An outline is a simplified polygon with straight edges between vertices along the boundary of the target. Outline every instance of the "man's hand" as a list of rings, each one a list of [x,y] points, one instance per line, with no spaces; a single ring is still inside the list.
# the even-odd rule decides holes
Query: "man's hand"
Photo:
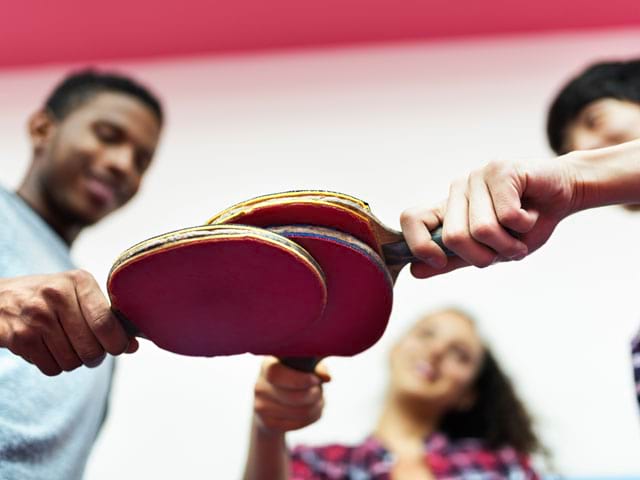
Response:
[[[534,162],[494,162],[451,184],[448,199],[432,208],[419,207],[406,210],[401,215],[402,230],[412,252],[425,263],[412,265],[412,274],[419,278],[425,278],[470,265],[485,267],[499,261],[520,260],[540,247],[547,241],[560,220],[580,209],[583,194],[578,171],[570,155],[556,159]],[[429,232],[441,225],[444,244],[458,256],[448,259],[440,248],[432,241]]]
[[[114,355],[134,352],[138,349],[137,339],[128,337],[120,323],[111,311],[109,304],[94,278],[86,271],[77,270],[56,274],[7,278],[0,279],[0,347],[8,349],[36,366],[46,375],[53,376],[65,371],[71,371],[83,365],[94,367],[100,364],[108,353]]]
[[[254,410],[256,423],[259,429],[266,433],[281,433],[302,428],[315,422],[320,418],[324,405],[322,384],[330,381],[330,377],[321,363],[315,374],[301,372],[290,368],[282,364],[276,358],[268,357],[263,364],[254,390]]]

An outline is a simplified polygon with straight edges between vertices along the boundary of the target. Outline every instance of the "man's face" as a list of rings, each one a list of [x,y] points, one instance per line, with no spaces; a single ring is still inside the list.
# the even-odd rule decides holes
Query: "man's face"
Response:
[[[605,98],[591,103],[586,106],[568,128],[565,140],[565,151],[580,150],[587,150],[615,145],[640,138],[640,104],[611,98]],[[640,211],[640,205],[626,205],[625,208],[632,211]]]
[[[114,92],[103,92],[93,96],[70,113],[62,121],[54,122],[52,133],[39,160],[41,164],[39,181],[47,199],[58,214],[75,223],[86,225],[93,224],[129,201],[138,190],[142,177],[150,163],[159,139],[161,125],[152,110],[133,96]]]

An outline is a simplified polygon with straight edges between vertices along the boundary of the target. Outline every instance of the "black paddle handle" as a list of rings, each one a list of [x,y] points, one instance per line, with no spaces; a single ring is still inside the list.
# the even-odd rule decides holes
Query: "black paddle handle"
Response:
[[[120,322],[123,327],[125,331],[129,336],[134,337],[147,338],[136,326],[117,309],[112,307],[112,312]]]
[[[314,373],[317,365],[321,359],[320,357],[284,357],[280,358],[280,362],[286,366],[295,370],[307,373]]]
[[[386,264],[389,265],[403,265],[408,263],[421,262],[421,260],[414,256],[406,242],[403,240],[398,242],[387,244],[382,246]],[[442,238],[442,228],[440,227],[431,232],[431,239],[444,251],[447,256],[451,257],[455,256],[455,253],[448,249],[444,244]]]

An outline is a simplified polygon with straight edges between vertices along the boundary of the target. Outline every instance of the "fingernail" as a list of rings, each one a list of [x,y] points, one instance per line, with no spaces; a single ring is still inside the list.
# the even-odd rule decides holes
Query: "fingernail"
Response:
[[[444,260],[438,257],[431,257],[427,259],[427,263],[432,267],[438,269],[439,269],[443,268],[446,264],[446,260]]]
[[[106,357],[106,353],[105,353],[100,357],[99,357],[96,359],[86,362],[85,365],[90,368],[94,368],[98,366],[103,362]]]
[[[511,260],[518,261],[523,259],[524,258],[528,255],[528,251],[526,250],[522,250],[508,258]]]

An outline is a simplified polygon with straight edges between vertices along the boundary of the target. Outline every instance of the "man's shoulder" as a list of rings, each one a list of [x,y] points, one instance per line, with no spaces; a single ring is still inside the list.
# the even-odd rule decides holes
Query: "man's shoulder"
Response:
[[[15,224],[19,216],[18,209],[19,209],[14,192],[6,188],[4,185],[0,184],[0,233],[4,230],[6,232],[12,224]]]
[[[0,215],[4,211],[8,210],[11,206],[12,202],[12,198],[14,194],[7,188],[4,185],[0,184]]]

